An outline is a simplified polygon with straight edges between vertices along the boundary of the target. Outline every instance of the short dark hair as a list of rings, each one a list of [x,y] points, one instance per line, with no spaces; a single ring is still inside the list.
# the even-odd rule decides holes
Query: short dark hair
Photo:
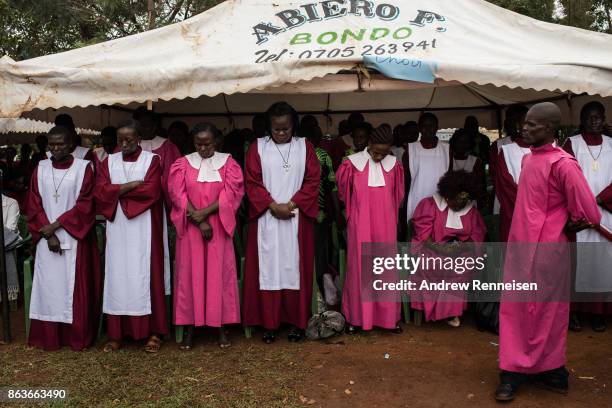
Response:
[[[129,119],[119,123],[117,127],[117,131],[123,128],[133,129],[140,138],[141,134],[141,126],[140,122],[134,119]]]
[[[68,138],[68,142],[72,143],[73,131],[73,130],[68,127],[59,125],[60,126],[55,126],[49,130],[48,135],[51,136],[58,135],[62,135],[66,138]]]
[[[173,121],[168,128],[168,131],[175,128],[183,132],[185,135],[189,134],[189,129],[186,123],[182,121]]]
[[[220,147],[223,140],[223,135],[221,131],[213,124],[209,122],[200,122],[195,125],[191,130],[190,135],[192,142],[194,141],[196,135],[203,132],[207,132],[211,133],[216,144]]]
[[[459,171],[450,171],[444,174],[440,179],[437,186],[439,195],[446,199],[453,199],[462,192],[467,192],[470,196],[471,200],[475,198],[476,192],[475,183],[472,174],[460,169]]]
[[[466,137],[469,140],[470,146],[469,150],[472,150],[475,146],[475,142],[474,138],[469,135],[465,130],[466,129],[459,128],[454,132],[449,141],[449,144],[452,151],[456,145],[458,139],[462,137]]]
[[[265,114],[266,120],[266,128],[267,132],[271,135],[271,119],[274,117],[279,117],[287,115],[291,117],[293,130],[293,135],[299,135],[299,117],[296,110],[289,104],[287,102],[281,101],[273,104],[269,107]]]
[[[590,101],[583,106],[580,113],[580,119],[582,123],[585,119],[586,114],[590,111],[595,109],[598,110],[603,114],[605,114],[605,108],[603,104],[597,101]]]
[[[437,125],[439,122],[438,118],[434,113],[430,112],[425,112],[420,115],[418,123],[419,125],[426,119],[433,119]]]

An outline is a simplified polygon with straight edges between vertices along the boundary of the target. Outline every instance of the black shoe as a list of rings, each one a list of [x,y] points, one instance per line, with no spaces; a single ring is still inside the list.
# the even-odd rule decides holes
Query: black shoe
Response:
[[[501,383],[497,388],[495,394],[495,399],[501,402],[505,402],[514,400],[516,395],[517,387],[507,383]]]
[[[360,328],[356,326],[350,325],[348,325],[346,329],[346,333],[352,335],[353,335],[359,332],[360,330]]]
[[[303,339],[304,335],[304,331],[296,327],[292,327],[289,331],[288,336],[288,341],[293,342],[298,342]]]
[[[603,315],[593,315],[591,325],[592,323],[592,330],[595,332],[605,332],[606,328],[607,328],[605,319]]]
[[[399,324],[395,327],[397,328],[391,329],[391,331],[392,333],[397,334],[401,334],[403,333],[403,329]]]
[[[543,389],[564,395],[568,393],[569,387],[569,373],[563,368],[562,368],[540,374],[535,377],[534,384],[536,386]]]
[[[273,331],[265,331],[263,334],[262,339],[266,344],[270,344],[274,342],[276,339],[276,333]]]
[[[569,330],[575,332],[580,332],[582,329],[580,319],[577,313],[573,312],[570,315],[569,326]]]

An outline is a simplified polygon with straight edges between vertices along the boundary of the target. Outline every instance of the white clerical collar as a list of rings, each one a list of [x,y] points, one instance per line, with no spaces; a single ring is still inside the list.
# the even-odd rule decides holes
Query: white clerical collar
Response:
[[[195,152],[186,156],[189,163],[193,168],[199,170],[197,181],[200,182],[221,182],[222,180],[219,171],[225,164],[230,155],[226,153],[215,152],[211,157],[204,159],[196,152]]]
[[[366,163],[369,162],[368,183],[368,187],[381,187],[386,185],[382,170],[389,172],[393,169],[397,161],[396,157],[389,154],[379,163],[374,162],[366,148],[362,151],[349,156],[347,157],[360,172],[364,170]]]
[[[447,216],[446,225],[447,228],[460,230],[463,229],[463,225],[461,219],[462,216],[467,214],[476,203],[472,200],[462,209],[458,211],[454,211],[448,207],[448,212]],[[447,209],[448,205],[445,199],[438,193],[434,193],[433,197],[439,210],[443,211]]]
[[[143,150],[151,152],[160,148],[167,139],[165,139],[159,136],[155,136],[154,138],[150,140],[146,140],[142,139],[140,142],[140,146]]]

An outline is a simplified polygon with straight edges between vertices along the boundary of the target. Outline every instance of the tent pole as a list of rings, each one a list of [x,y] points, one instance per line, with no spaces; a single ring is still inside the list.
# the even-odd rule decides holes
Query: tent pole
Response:
[[[0,205],[0,225],[2,232],[0,235],[0,291],[2,298],[2,311],[3,333],[3,342],[6,344],[10,343],[11,339],[10,318],[10,314],[8,294],[8,281],[5,256],[4,235],[3,209]],[[3,173],[0,169],[0,191],[3,191]]]

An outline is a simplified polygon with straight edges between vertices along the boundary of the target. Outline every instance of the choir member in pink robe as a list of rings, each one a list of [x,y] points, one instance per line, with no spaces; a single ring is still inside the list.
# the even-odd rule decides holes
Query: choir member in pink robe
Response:
[[[612,230],[612,218],[610,194],[612,190],[612,139],[602,133],[605,122],[605,108],[600,102],[591,102],[584,105],[581,111],[581,124],[582,134],[568,138],[563,149],[576,158],[584,173],[591,190],[596,197],[602,213],[602,219],[601,224]],[[607,274],[609,266],[612,262],[612,249],[605,253],[601,253],[602,245],[579,244],[587,242],[609,242],[595,230],[586,230],[576,234],[577,247],[576,268],[576,291],[588,293],[611,292],[612,281],[603,277]],[[603,332],[606,328],[605,315],[612,315],[612,304],[604,302],[589,302],[572,304],[573,311],[570,321],[570,330],[581,331],[581,324],[578,311],[592,314],[592,329],[597,332]]]
[[[196,152],[187,155],[173,163],[170,174],[170,195],[173,203],[171,218],[177,230],[176,253],[176,267],[174,279],[174,324],[188,326],[181,348],[186,351],[192,348],[193,328],[206,326],[219,328],[218,343],[221,348],[230,347],[223,325],[240,323],[240,310],[233,236],[236,225],[236,213],[244,193],[243,178],[240,166],[229,154],[216,152],[216,147],[222,142],[222,135],[214,125],[202,123],[195,126],[191,133]]]
[[[302,337],[311,313],[311,300],[314,269],[314,225],[318,212],[318,200],[320,176],[320,166],[313,146],[303,138],[297,137],[298,116],[294,109],[284,101],[271,106],[266,113],[269,136],[258,139],[252,143],[247,153],[245,175],[246,191],[249,201],[249,224],[246,254],[246,268],[244,280],[243,319],[246,326],[261,325],[265,329],[263,340],[267,343],[275,342],[276,332],[282,322],[290,324],[289,341],[299,341]]]
[[[440,142],[437,136],[439,126],[438,119],[433,113],[427,112],[420,116],[418,125],[421,136],[421,140],[409,144],[403,158],[403,166],[405,174],[407,221],[411,221],[415,209],[422,199],[431,196],[436,192],[439,179],[449,170],[452,159],[452,155],[448,144]]]
[[[550,286],[544,285],[531,298],[513,302],[515,294],[504,291],[500,308],[500,335],[499,364],[502,371],[500,384],[495,395],[497,400],[506,401],[514,399],[518,386],[531,378],[544,387],[563,393],[568,391],[568,373],[565,368],[566,360],[565,352],[569,317],[569,303],[564,296],[569,296],[569,285],[563,285],[570,280],[570,253],[563,244],[569,242],[564,229],[577,231],[599,225],[601,217],[595,198],[576,160],[554,144],[556,132],[561,120],[561,112],[553,102],[534,105],[528,112],[523,130],[525,142],[531,146],[531,153],[523,159],[522,172],[510,234],[504,269],[504,282],[509,283],[515,278],[525,281],[551,284],[565,293],[543,293]],[[547,301],[536,301],[536,296],[549,296]],[[553,248],[546,243],[558,243]]]
[[[152,353],[159,351],[162,336],[168,333],[168,325],[164,295],[167,290],[164,278],[163,217],[163,201],[161,195],[161,168],[158,156],[142,150],[139,146],[139,122],[129,121],[118,128],[118,144],[121,151],[110,155],[98,169],[96,192],[97,211],[107,219],[106,231],[105,280],[103,299],[103,311],[107,316],[107,329],[109,341],[104,348],[105,353],[119,348],[123,339],[128,336],[136,340],[148,338],[145,350]]]
[[[347,272],[343,293],[342,310],[348,324],[348,333],[355,333],[359,328],[370,331],[374,326],[401,332],[399,324],[401,308],[401,301],[367,301],[361,298],[362,278],[361,261],[362,243],[396,243],[398,212],[404,193],[403,169],[396,157],[390,154],[393,140],[391,128],[387,126],[381,126],[373,131],[367,149],[349,156],[341,165],[336,173],[340,200],[345,203],[347,222]]]
[[[520,176],[522,157],[529,152],[528,146],[522,141],[522,128],[528,108],[523,105],[512,105],[507,111],[504,127],[506,136],[492,143],[490,153],[490,172],[494,187],[495,196],[493,214],[500,214],[500,241],[505,242],[507,241],[513,214],[518,182]]]
[[[68,345],[73,350],[82,350],[92,345],[96,337],[100,307],[102,285],[98,251],[94,229],[95,213],[93,196],[94,186],[94,174],[90,163],[69,155],[72,146],[70,130],[57,125],[49,133],[49,148],[53,158],[40,161],[32,176],[27,206],[28,226],[36,246],[36,252],[30,309],[31,322],[28,345],[54,351]]]
[[[415,232],[412,242],[425,244],[421,248],[426,255],[433,257],[460,256],[461,254],[452,252],[452,248],[444,244],[458,242],[483,242],[486,234],[486,226],[474,200],[477,189],[473,175],[463,170],[449,172],[441,178],[438,184],[438,191],[434,196],[423,199],[416,208],[413,219]],[[427,321],[436,321],[448,319],[449,326],[460,327],[460,317],[467,306],[467,294],[462,291],[419,291],[411,302],[411,307],[416,310],[423,310]],[[461,274],[456,276],[438,271],[438,277],[428,271],[421,270],[419,276],[429,282],[435,282],[438,278],[443,278],[447,281],[463,281]]]

